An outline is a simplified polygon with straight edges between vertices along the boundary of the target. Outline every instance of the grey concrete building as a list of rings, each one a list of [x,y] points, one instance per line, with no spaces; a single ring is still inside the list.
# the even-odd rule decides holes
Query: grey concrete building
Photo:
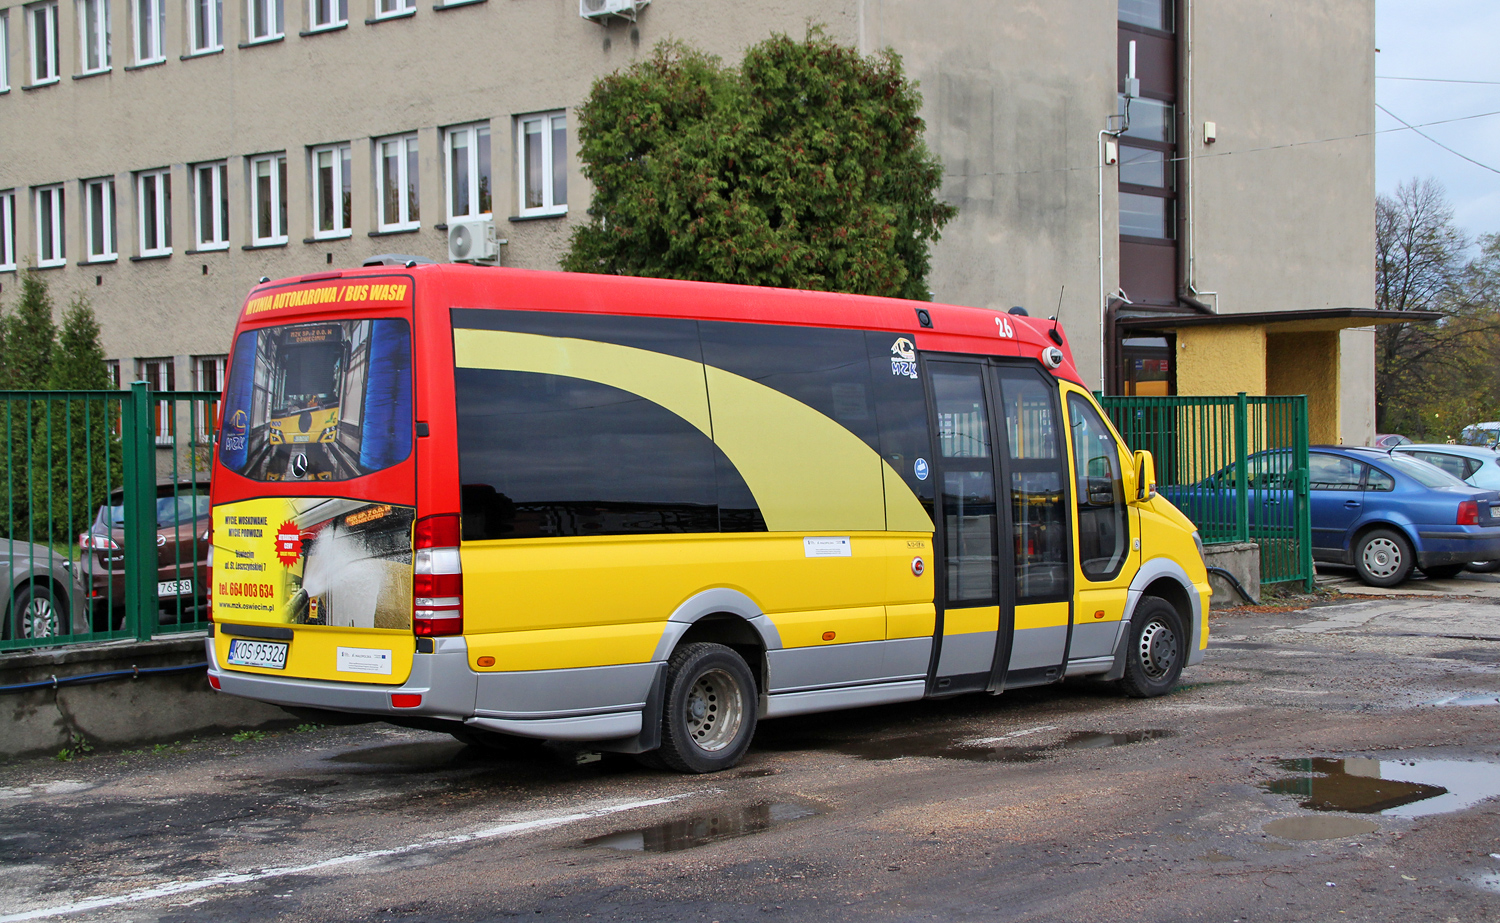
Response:
[[[234,319],[254,281],[358,263],[374,252],[403,252],[445,260],[449,224],[491,214],[506,266],[552,269],[590,198],[573,146],[571,117],[595,78],[630,63],[663,38],[678,38],[730,59],[776,30],[799,36],[811,21],[866,51],[893,46],[922,87],[929,143],[946,165],[942,195],[960,208],[934,252],[933,297],[945,301],[1051,314],[1059,304],[1081,368],[1113,393],[1310,393],[1315,441],[1366,442],[1373,426],[1373,303],[1374,0],[1230,2],[1226,0],[737,0],[60,0],[0,3],[0,302],[17,289],[17,266],[43,266],[60,301],[79,291],[92,298],[123,381],[145,376],[155,387],[217,387]],[[632,14],[585,17],[591,8]]]

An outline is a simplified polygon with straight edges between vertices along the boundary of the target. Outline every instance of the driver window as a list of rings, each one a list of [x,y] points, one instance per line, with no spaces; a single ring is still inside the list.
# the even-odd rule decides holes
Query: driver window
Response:
[[[1317,453],[1311,453],[1310,458],[1310,488],[1316,490],[1361,491],[1361,480],[1363,465],[1349,458]]]
[[[1118,574],[1126,558],[1129,541],[1128,517],[1118,444],[1090,403],[1077,394],[1070,394],[1068,401],[1074,459],[1079,531],[1079,559],[1083,574],[1093,580],[1108,580]]]

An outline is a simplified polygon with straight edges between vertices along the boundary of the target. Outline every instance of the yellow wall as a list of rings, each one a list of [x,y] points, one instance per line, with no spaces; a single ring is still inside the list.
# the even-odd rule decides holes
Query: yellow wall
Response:
[[[1267,392],[1266,336],[1263,328],[1251,326],[1226,326],[1214,328],[1181,328],[1177,330],[1177,394],[1182,395],[1231,395],[1242,391],[1252,396],[1264,396]]]
[[[1340,443],[1340,371],[1339,331],[1310,331],[1293,333],[1272,333],[1266,337],[1266,381],[1268,394],[1306,394],[1308,399],[1309,437],[1311,444],[1336,444]]]

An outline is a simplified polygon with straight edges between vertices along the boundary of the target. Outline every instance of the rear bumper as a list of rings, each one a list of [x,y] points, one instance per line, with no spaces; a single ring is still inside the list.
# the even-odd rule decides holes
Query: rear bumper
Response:
[[[1417,552],[1418,565],[1424,567],[1500,559],[1500,527],[1451,527],[1418,531],[1420,546]]]
[[[214,639],[211,635],[206,641],[208,674],[218,679],[220,691],[251,698],[282,706],[315,708],[341,712],[397,717],[421,716],[461,722],[475,714],[476,676],[469,666],[466,640],[462,637],[436,638],[433,653],[415,653],[411,671],[405,683],[395,686],[325,681],[244,673],[225,669],[217,661]],[[416,694],[422,697],[420,706],[411,708],[396,708],[391,703],[392,693]]]

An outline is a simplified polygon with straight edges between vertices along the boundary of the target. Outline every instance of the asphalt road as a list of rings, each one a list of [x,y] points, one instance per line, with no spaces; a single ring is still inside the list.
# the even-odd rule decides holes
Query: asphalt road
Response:
[[[729,773],[693,778],[550,752],[508,758],[464,747],[440,735],[373,725],[280,733],[255,740],[203,739],[160,748],[0,765],[0,920],[678,921],[845,920],[1442,921],[1500,920],[1500,798],[1500,645],[1500,599],[1378,598],[1302,611],[1217,615],[1209,656],[1171,697],[1140,702],[1091,683],[765,722],[745,763]]]

